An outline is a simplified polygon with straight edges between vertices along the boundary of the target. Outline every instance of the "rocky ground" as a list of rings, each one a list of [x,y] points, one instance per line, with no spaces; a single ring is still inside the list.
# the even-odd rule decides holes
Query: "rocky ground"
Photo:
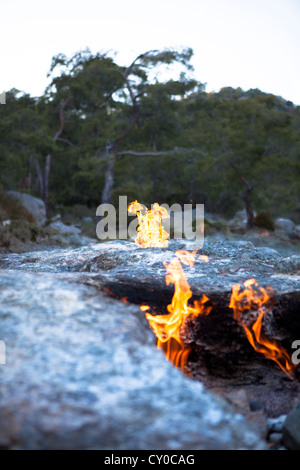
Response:
[[[83,213],[58,215],[47,221],[42,201],[20,193],[6,194],[0,197],[0,421],[0,448],[5,449],[261,449],[300,449],[299,406],[300,400],[299,366],[292,380],[276,364],[255,351],[249,344],[242,327],[234,320],[229,304],[232,286],[254,277],[260,285],[272,287],[274,304],[265,326],[270,335],[292,355],[291,343],[300,338],[299,310],[300,302],[300,226],[287,219],[277,219],[271,228],[257,227],[248,231],[244,211],[240,211],[230,222],[212,214],[205,214],[205,245],[190,243],[186,240],[171,240],[167,248],[140,249],[131,241],[112,241],[101,243],[95,237],[96,218]],[[165,313],[174,293],[173,285],[166,285],[164,262],[170,262],[177,249],[196,250],[210,259],[207,263],[197,257],[194,267],[184,269],[195,299],[206,293],[213,311],[207,316],[188,322],[184,339],[191,349],[186,374],[182,373],[166,360],[163,352],[156,348],[156,340],[143,312],[139,309],[140,304],[149,304],[152,313]]]
[[[277,365],[252,350],[239,328],[233,322],[228,303],[232,285],[254,276],[263,285],[272,285],[277,302],[273,331],[287,344],[300,331],[296,313],[299,309],[299,256],[282,253],[269,246],[260,247],[248,240],[230,240],[207,238],[203,247],[197,247],[184,240],[171,241],[167,249],[141,249],[129,241],[117,241],[23,253],[5,253],[0,256],[0,338],[6,344],[5,363],[1,365],[0,392],[0,444],[2,448],[47,449],[240,449],[299,448],[299,385],[286,376]],[[210,258],[208,264],[198,259],[194,267],[187,271],[187,277],[196,298],[205,291],[215,305],[206,323],[194,323],[192,342],[194,357],[190,364],[192,379],[172,366],[155,346],[156,341],[143,312],[139,308],[139,303],[149,303],[155,311],[165,308],[173,294],[173,287],[165,284],[165,269],[162,262],[171,260],[177,248],[196,249]],[[222,348],[221,332],[231,344]],[[219,365],[211,371],[209,364]],[[127,297],[127,302],[119,302],[122,297]]]

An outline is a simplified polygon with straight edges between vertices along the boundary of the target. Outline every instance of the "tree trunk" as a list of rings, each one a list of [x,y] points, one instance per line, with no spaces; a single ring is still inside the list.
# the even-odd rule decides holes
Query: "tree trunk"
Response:
[[[49,207],[49,179],[51,163],[51,156],[49,153],[46,158],[45,168],[44,181],[44,201],[46,210],[46,214],[48,217]]]
[[[44,187],[43,178],[40,166],[38,161],[36,157],[34,156],[33,158],[35,165],[37,176],[37,177],[39,188],[41,198],[44,199]]]
[[[156,167],[153,171],[152,175],[153,179],[153,201],[157,201],[157,172]]]
[[[231,161],[230,160],[230,164],[234,170],[235,170],[246,187],[244,195],[245,208],[247,216],[247,227],[248,229],[253,228],[254,224],[254,216],[251,199],[251,192],[254,188],[246,178],[241,173],[238,167]]]
[[[102,193],[102,204],[109,203],[111,203],[112,195],[112,191],[114,183],[114,171],[115,159],[115,155],[111,155],[107,163],[105,174],[105,184]]]
[[[248,183],[247,187],[246,188],[244,197],[246,213],[247,215],[247,228],[253,228],[254,224],[254,216],[251,199],[251,195],[250,194],[253,189],[253,187]]]

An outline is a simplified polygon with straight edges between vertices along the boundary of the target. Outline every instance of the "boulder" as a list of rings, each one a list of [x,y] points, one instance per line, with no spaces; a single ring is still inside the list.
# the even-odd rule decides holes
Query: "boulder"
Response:
[[[26,193],[22,193],[14,191],[9,191],[4,194],[13,198],[17,201],[18,205],[22,206],[28,215],[30,220],[28,220],[42,226],[46,223],[46,210],[45,206],[44,201],[36,197],[30,195]]]
[[[278,218],[276,219],[275,220],[275,225],[276,229],[285,231],[290,232],[292,232],[294,228],[294,222],[289,219],[283,218]]]
[[[92,239],[81,234],[81,229],[73,225],[65,225],[62,221],[58,220],[53,222],[48,225],[48,229],[50,229],[52,233],[52,239],[63,246],[74,246],[74,247],[86,245],[92,242]]]
[[[0,272],[0,297],[1,339],[6,344],[6,364],[1,364],[0,387],[0,448],[5,449],[45,450],[66,449],[143,450],[260,449],[265,449],[266,445],[246,419],[227,402],[208,391],[200,382],[190,380],[166,361],[163,353],[156,348],[154,339],[147,322],[139,307],[117,301],[93,286],[79,283],[68,277],[63,278],[57,274],[27,272],[21,271]],[[63,249],[60,253],[53,253],[54,259],[66,257]],[[80,250],[71,256],[79,262]],[[43,259],[51,259],[51,252]]]
[[[246,219],[247,221],[247,213],[245,209],[244,209],[242,210],[241,210],[237,212],[236,213],[234,217],[234,220],[244,222]]]
[[[294,227],[295,234],[299,239],[300,237],[300,225],[298,225]]]
[[[54,221],[48,225],[48,228],[53,229],[59,232],[64,235],[76,234],[80,234],[81,232],[80,228],[77,227],[72,225],[67,225],[65,224],[61,221]]]
[[[48,354],[46,344],[51,343],[50,337],[44,338],[45,345],[38,343],[32,355],[41,354],[47,364],[49,355],[56,350],[63,363],[68,360],[61,349],[77,342],[68,336],[74,329],[78,331],[78,344],[83,341],[87,344],[96,330],[99,343],[108,348],[110,339],[124,334],[128,336],[128,348],[123,354],[129,358],[139,353],[139,345],[133,342],[129,331],[132,325],[138,332],[140,327],[131,320],[131,314],[142,322],[142,331],[149,333],[149,326],[139,309],[141,303],[149,304],[154,313],[164,313],[173,296],[174,288],[172,284],[166,285],[164,262],[169,263],[178,249],[198,250],[194,267],[183,266],[187,279],[193,292],[193,301],[205,294],[209,297],[212,310],[209,315],[200,316],[190,321],[185,333],[192,350],[189,366],[195,382],[200,381],[204,386],[226,398],[231,397],[233,389],[244,388],[251,403],[258,397],[269,417],[276,417],[289,412],[300,392],[299,384],[290,380],[277,364],[255,351],[247,339],[244,330],[234,319],[229,304],[233,285],[242,283],[248,279],[255,277],[260,285],[272,287],[274,304],[264,326],[268,335],[275,338],[288,349],[294,340],[300,338],[300,323],[299,318],[300,296],[299,275],[294,272],[282,272],[281,266],[286,257],[273,248],[256,246],[248,240],[232,241],[206,238],[202,248],[186,240],[171,240],[167,248],[140,248],[133,242],[119,240],[93,244],[77,248],[63,248],[31,253],[0,255],[0,270],[15,279],[15,293],[12,297],[9,285],[0,290],[0,304],[4,313],[11,302],[22,302],[23,330],[28,332],[27,319],[32,320],[31,308],[36,316],[35,331],[41,334],[47,331],[65,309],[70,308],[74,313],[69,315],[69,334],[63,323],[53,330],[53,336],[57,335],[65,345],[55,346]],[[158,392],[150,391],[153,401],[163,400],[162,388],[156,388]],[[132,370],[133,375],[137,372],[129,359],[127,367],[122,363],[124,374]],[[65,290],[73,293],[77,302],[72,302],[71,293],[57,300],[57,294]],[[80,330],[80,325],[88,325],[89,314],[92,322],[91,330]],[[91,360],[95,363],[106,363],[103,357],[96,355]],[[122,375],[115,379],[120,383],[129,381],[129,376]],[[149,352],[157,354],[153,335]],[[167,382],[168,391],[175,390],[178,384]],[[115,325],[107,320],[109,312],[116,320]],[[95,316],[103,319],[100,330],[98,323],[93,320]],[[19,318],[9,323],[13,329],[20,322]],[[103,383],[106,379],[99,373],[95,379]],[[208,255],[208,262],[199,259],[198,255]],[[11,377],[11,384],[18,384],[20,379]],[[56,358],[51,364],[55,369],[60,359]],[[42,383],[48,383],[47,376],[43,375]],[[128,303],[115,301],[126,297]],[[25,288],[18,289],[22,279]],[[139,376],[141,381],[135,386],[140,387],[144,379]],[[136,389],[130,397],[139,396]],[[111,325],[104,333],[105,323]],[[110,299],[104,296],[104,292],[110,293]],[[99,388],[99,394],[108,392]],[[167,401],[163,401],[164,406],[168,409]],[[29,379],[33,372],[28,369]],[[14,336],[19,338],[19,329]],[[133,420],[138,419],[133,411]],[[96,415],[97,419],[102,420],[101,415]],[[44,349],[44,356],[38,351]],[[85,387],[81,381],[81,391]],[[97,383],[92,382],[92,390]],[[138,405],[136,413],[141,413]],[[184,411],[187,415],[189,421],[189,411]],[[37,416],[42,416],[39,409]],[[57,383],[55,375],[52,380]],[[123,325],[124,320],[129,328]],[[80,370],[85,368],[81,363]]]
[[[239,233],[241,234],[246,233],[247,229],[247,215],[246,210],[239,210],[235,215],[229,222],[228,225],[229,229],[234,233]]]
[[[284,422],[283,427],[283,442],[286,447],[291,450],[300,450],[300,400],[287,416]]]

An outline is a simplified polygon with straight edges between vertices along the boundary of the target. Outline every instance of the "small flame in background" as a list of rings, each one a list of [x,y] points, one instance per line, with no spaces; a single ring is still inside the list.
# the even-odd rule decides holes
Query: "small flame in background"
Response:
[[[235,319],[244,329],[248,340],[255,350],[263,354],[269,359],[275,361],[284,372],[292,379],[295,368],[287,351],[279,345],[276,340],[268,339],[262,330],[262,324],[264,315],[272,309],[272,297],[273,291],[271,287],[264,288],[259,286],[255,279],[250,279],[244,282],[244,288],[242,291],[239,283],[232,287],[232,292],[229,307],[233,309]]]
[[[150,306],[146,305],[141,305],[140,308],[142,311],[146,311],[150,309]]]
[[[162,315],[152,315],[146,312],[146,317],[157,338],[157,347],[163,349],[167,357],[175,366],[180,368],[185,371],[187,360],[191,350],[182,340],[182,336],[184,336],[185,324],[188,317],[195,317],[199,315],[208,315],[213,307],[204,305],[209,299],[204,294],[201,299],[194,302],[194,306],[189,306],[188,301],[192,296],[192,292],[188,283],[181,263],[193,267],[195,256],[197,250],[191,253],[184,250],[180,250],[175,253],[177,258],[172,259],[170,263],[163,263],[167,270],[166,281],[167,285],[174,283],[175,287],[172,303],[167,306],[168,314]],[[145,311],[150,308],[147,306],[141,306],[141,310]]]
[[[144,248],[149,247],[168,247],[168,241],[169,235],[162,225],[162,218],[170,218],[168,211],[157,203],[153,203],[153,209],[149,210],[138,202],[134,201],[128,205],[128,212],[137,215],[139,223],[137,230],[137,236],[135,243]]]

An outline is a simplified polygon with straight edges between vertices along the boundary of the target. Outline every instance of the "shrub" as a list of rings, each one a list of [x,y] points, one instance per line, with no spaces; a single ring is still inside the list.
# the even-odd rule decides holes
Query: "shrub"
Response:
[[[25,220],[31,223],[35,222],[32,214],[28,212],[24,206],[14,197],[8,194],[2,192],[0,195],[0,219],[4,220],[7,219],[15,219],[19,220],[20,219]]]
[[[275,230],[275,224],[269,212],[267,211],[261,211],[260,213],[259,211],[254,220],[254,224],[258,227],[273,231]]]

